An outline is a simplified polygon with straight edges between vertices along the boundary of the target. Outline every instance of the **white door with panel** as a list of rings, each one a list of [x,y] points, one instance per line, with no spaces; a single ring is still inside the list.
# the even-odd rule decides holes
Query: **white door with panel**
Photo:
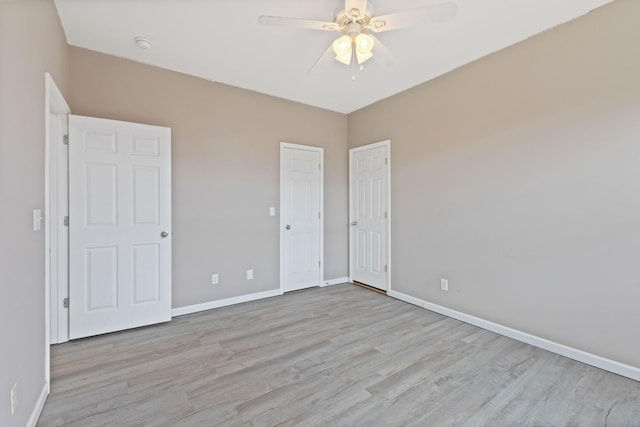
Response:
[[[388,162],[389,156],[388,141],[350,150],[350,240],[351,244],[350,262],[351,280],[365,284],[386,291],[388,286],[388,183],[389,179],[388,170]]]
[[[291,144],[282,144],[281,150],[281,287],[284,292],[292,291],[320,285],[322,278],[321,270],[322,236],[322,162],[323,152],[321,148],[300,146]]]
[[[69,119],[69,204],[70,230],[69,335],[71,339],[111,332],[171,320],[171,132],[169,128],[71,115]]]

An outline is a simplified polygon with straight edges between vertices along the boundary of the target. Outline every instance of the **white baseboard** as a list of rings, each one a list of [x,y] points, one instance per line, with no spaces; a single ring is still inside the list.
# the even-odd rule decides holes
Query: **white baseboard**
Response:
[[[346,283],[350,282],[350,281],[349,277],[343,277],[334,279],[326,280],[325,280],[321,286],[322,287],[330,286],[340,284]]]
[[[173,308],[171,312],[172,317],[184,315],[198,312],[237,304],[282,295],[282,291],[278,289],[273,290],[250,294],[219,300],[198,304],[183,307]],[[342,277],[323,281],[322,287],[340,284],[349,282],[349,277]]]
[[[640,381],[640,368],[632,366],[596,355],[561,344],[524,332],[451,309],[416,298],[396,291],[389,291],[388,296],[395,298],[426,309],[505,336],[549,351],[572,359],[616,374]]]
[[[35,427],[39,419],[41,413],[45,404],[47,397],[49,393],[49,384],[45,383],[38,398],[29,418],[26,424],[27,427]]]
[[[219,300],[198,304],[176,308],[172,309],[171,313],[173,317],[213,309],[256,300],[282,295],[282,293],[280,289],[266,291],[245,295]]]

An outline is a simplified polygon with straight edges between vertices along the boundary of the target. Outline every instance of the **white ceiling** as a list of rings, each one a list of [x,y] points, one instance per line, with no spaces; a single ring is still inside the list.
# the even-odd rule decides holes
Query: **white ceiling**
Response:
[[[458,15],[450,22],[381,33],[377,37],[394,53],[395,65],[388,69],[372,60],[365,63],[363,71],[356,71],[357,80],[351,80],[352,68],[334,61],[322,70],[309,74],[309,70],[329,45],[340,34],[333,32],[262,26],[256,22],[259,15],[272,15],[329,21],[345,6],[341,0],[54,0],[69,44],[117,56],[342,113],[349,113],[443,74],[465,64],[580,16],[613,0],[454,0],[458,6]],[[375,16],[440,3],[436,0],[371,0],[368,7]],[[142,50],[132,40],[137,36],[143,36],[154,44],[150,50]]]

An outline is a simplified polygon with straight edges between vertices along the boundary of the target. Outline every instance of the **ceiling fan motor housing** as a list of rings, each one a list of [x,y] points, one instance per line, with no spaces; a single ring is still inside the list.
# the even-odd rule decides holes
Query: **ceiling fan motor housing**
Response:
[[[371,12],[366,11],[364,15],[357,18],[351,17],[346,10],[339,13],[336,17],[335,22],[339,27],[341,32],[345,34],[353,37],[362,32],[368,25],[371,18]]]
[[[356,22],[351,22],[345,27],[345,31],[346,35],[351,36],[352,38],[356,36],[362,32],[362,26],[360,23]]]

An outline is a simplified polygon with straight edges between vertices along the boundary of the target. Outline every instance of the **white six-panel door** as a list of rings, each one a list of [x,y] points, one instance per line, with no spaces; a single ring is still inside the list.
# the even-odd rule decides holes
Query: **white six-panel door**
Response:
[[[384,142],[350,150],[350,238],[351,246],[350,260],[351,280],[359,282],[386,291],[388,287],[388,159],[388,143]]]
[[[71,115],[69,121],[69,199],[70,235],[69,334],[72,339],[136,327],[171,320],[171,136],[169,128]]]
[[[322,248],[321,225],[322,196],[321,191],[321,179],[322,149],[311,147],[298,146],[291,144],[283,144],[281,148],[281,198],[281,240],[282,244],[281,253],[281,289],[286,292],[320,285],[322,279],[321,274],[321,252]]]

